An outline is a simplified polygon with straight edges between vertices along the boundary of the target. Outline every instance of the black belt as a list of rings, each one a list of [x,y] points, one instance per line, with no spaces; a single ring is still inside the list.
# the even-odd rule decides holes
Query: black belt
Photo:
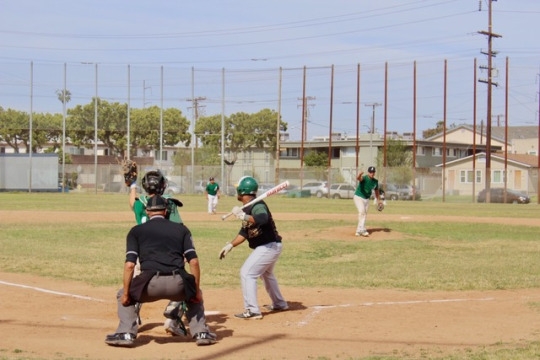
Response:
[[[180,271],[182,270],[174,270],[171,272],[163,272],[157,271],[156,275],[159,276],[169,276],[180,275]]]

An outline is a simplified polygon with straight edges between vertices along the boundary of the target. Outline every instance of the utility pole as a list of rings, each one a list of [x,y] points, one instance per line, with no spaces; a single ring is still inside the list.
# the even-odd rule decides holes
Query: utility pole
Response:
[[[488,76],[487,80],[481,78],[479,81],[487,84],[487,114],[486,118],[487,122],[486,131],[486,174],[485,179],[486,199],[486,203],[490,203],[491,168],[491,139],[492,117],[492,85],[498,86],[498,84],[492,81],[493,74],[492,59],[497,53],[492,50],[492,42],[493,38],[499,38],[503,36],[492,32],[492,2],[497,0],[488,0],[488,31],[479,31],[479,33],[488,37],[488,52],[481,52],[488,57],[487,72]],[[480,68],[486,68],[481,66]]]
[[[307,141],[307,125],[309,117],[309,107],[313,107],[316,105],[314,104],[308,104],[308,101],[312,101],[316,99],[316,97],[310,96],[306,96],[302,98],[297,99],[302,101],[302,104],[297,107],[302,107],[303,113],[302,135],[302,139],[303,141]]]
[[[192,106],[188,108],[193,109],[194,113],[193,120],[194,118],[193,131],[195,134],[195,124],[203,110],[199,111],[199,109],[205,107],[205,105],[201,105],[200,102],[206,100],[206,97],[198,97],[189,99],[186,100],[192,102]],[[195,143],[195,148],[198,148],[198,141],[196,136],[194,137]]]
[[[500,127],[501,125],[501,117],[503,117],[504,119],[505,115],[503,114],[498,114],[496,115],[492,115],[492,117],[497,119],[497,125],[495,126]],[[506,125],[506,120],[504,122]]]
[[[365,104],[365,106],[370,107],[372,107],[372,114],[370,132],[370,146],[369,144],[370,152],[370,160],[373,164],[372,142],[372,141],[375,125],[375,108],[382,105],[381,103],[378,103],[374,102],[376,103],[371,103]]]
[[[146,89],[150,89],[151,91],[151,86],[146,86],[146,80],[143,80],[143,108],[145,108],[147,103],[146,100]]]

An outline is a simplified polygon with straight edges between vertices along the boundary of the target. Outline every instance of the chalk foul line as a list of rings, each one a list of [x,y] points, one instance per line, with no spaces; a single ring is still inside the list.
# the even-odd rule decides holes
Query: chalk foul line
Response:
[[[105,300],[84,296],[62,292],[55,291],[27,285],[11,283],[3,281],[0,280],[0,284],[10,286],[28,289],[41,292],[46,293],[62,296],[66,296],[79,299],[86,300],[101,302],[105,302]]]
[[[485,297],[487,298],[469,299],[458,298],[454,299],[441,299],[419,300],[395,301],[373,302],[367,302],[361,303],[357,305],[352,304],[332,305],[318,305],[311,307],[313,311],[307,315],[304,319],[298,323],[298,326],[301,327],[306,325],[318,314],[323,310],[341,307],[362,306],[376,306],[399,305],[417,304],[428,303],[444,303],[457,302],[480,301],[492,301],[495,299],[492,297]]]

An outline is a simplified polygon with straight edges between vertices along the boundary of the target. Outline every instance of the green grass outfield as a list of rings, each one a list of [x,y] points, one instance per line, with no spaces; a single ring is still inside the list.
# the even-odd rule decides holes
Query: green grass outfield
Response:
[[[348,235],[341,238],[328,229],[341,229],[341,233],[354,234],[356,223],[356,208],[351,200],[273,197],[266,199],[273,213],[279,213],[278,229],[284,237],[284,252],[276,268],[281,285],[297,287],[335,287],[372,289],[447,290],[482,290],[540,288],[540,225],[540,209],[539,205],[446,203],[431,201],[408,202],[404,201],[389,202],[383,214],[397,216],[379,216],[373,206],[368,217],[368,228],[390,229],[384,235],[384,241],[369,241]],[[126,194],[42,193],[0,193],[1,210],[20,214],[21,222],[1,222],[0,249],[0,272],[28,273],[54,278],[80,281],[97,286],[119,285],[121,280],[126,233],[134,224],[131,217],[126,220],[125,214],[130,212]],[[203,196],[189,195],[180,197],[184,204],[181,213],[197,212],[208,221],[186,222],[193,234],[203,272],[204,288],[239,287],[238,271],[249,251],[247,246],[236,247],[226,261],[218,260],[218,254],[224,244],[233,238],[239,227],[238,220],[221,221],[219,217],[205,214],[206,202]],[[525,347],[510,349],[492,349],[443,359],[525,359],[540,358],[540,343],[532,343]],[[40,219],[40,211],[55,211],[58,216],[69,213],[102,212],[102,220],[96,223],[57,222],[50,224]],[[226,212],[239,203],[232,197],[222,197],[217,211]],[[311,220],[294,220],[295,213],[322,214]],[[433,216],[466,217],[468,221],[439,221]],[[495,218],[493,222],[471,222],[470,218]],[[528,219],[525,224],[512,225],[511,218]],[[344,214],[330,219],[324,219],[324,214]],[[395,359],[391,357],[371,357],[368,359]],[[29,223],[27,217],[36,217]]]
[[[533,204],[475,204],[395,201],[387,204],[384,214],[398,215],[384,221],[373,206],[368,217],[368,227],[389,229],[384,241],[355,241],[349,236],[343,239],[333,233],[320,231],[328,228],[347,229],[353,234],[356,224],[356,210],[351,200],[273,197],[266,199],[273,212],[282,214],[291,213],[291,221],[283,214],[277,226],[284,239],[285,251],[276,270],[283,285],[370,288],[394,288],[416,290],[483,290],[540,287],[539,226],[511,225],[505,219],[516,218],[527,219],[533,224],[540,221],[540,206]],[[134,223],[128,220],[118,220],[120,213],[130,214],[126,194],[0,193],[0,202],[4,211],[31,210],[36,212],[25,213],[20,223],[3,223],[0,241],[0,271],[19,272],[83,281],[93,285],[118,285],[119,270],[124,259],[125,236]],[[204,271],[204,286],[238,286],[237,271],[250,249],[246,246],[237,247],[233,252],[245,254],[227,257],[227,267],[217,259],[218,252],[237,232],[239,225],[233,218],[226,221],[204,214],[207,205],[203,196],[181,196],[184,203],[181,213],[199,212],[205,221],[193,221],[187,224],[193,234]],[[104,218],[98,223],[42,223],[39,211],[57,211],[58,216],[67,213],[102,212]],[[492,223],[425,221],[434,215],[463,217],[498,218]],[[234,197],[222,197],[218,211],[225,212],[238,203]],[[317,219],[300,221],[294,219],[294,213],[320,214]],[[339,218],[324,219],[324,214],[344,214]],[[35,223],[28,224],[27,216],[35,216]],[[402,217],[412,219],[403,222]]]

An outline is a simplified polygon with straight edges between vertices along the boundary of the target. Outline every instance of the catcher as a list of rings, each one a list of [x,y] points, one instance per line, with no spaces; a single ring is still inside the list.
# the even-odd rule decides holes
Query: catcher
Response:
[[[362,172],[359,173],[357,177],[358,183],[353,199],[358,211],[358,223],[355,235],[360,236],[368,237],[369,233],[366,228],[365,225],[371,195],[372,191],[375,195],[378,210],[381,211],[384,209],[384,203],[380,196],[378,180],[374,177],[376,171],[374,166],[370,166],[368,169],[368,174],[366,175]]]
[[[137,224],[141,224],[147,221],[147,216],[146,207],[150,198],[155,195],[160,195],[167,200],[167,209],[165,217],[171,221],[178,223],[183,223],[178,210],[183,204],[178,200],[163,194],[167,186],[167,180],[162,174],[160,170],[150,171],[146,173],[142,180],[142,186],[148,196],[137,196],[137,182],[138,172],[136,162],[129,160],[125,160],[122,166],[124,173],[125,184],[130,188],[129,199],[130,207],[134,213]],[[164,316],[168,319],[164,322],[165,331],[173,335],[186,335],[187,331],[182,321],[182,317],[187,307],[185,302],[170,301],[164,312]],[[140,264],[137,262],[134,272],[135,277],[140,274]],[[140,304],[137,304],[138,311],[140,311]]]

